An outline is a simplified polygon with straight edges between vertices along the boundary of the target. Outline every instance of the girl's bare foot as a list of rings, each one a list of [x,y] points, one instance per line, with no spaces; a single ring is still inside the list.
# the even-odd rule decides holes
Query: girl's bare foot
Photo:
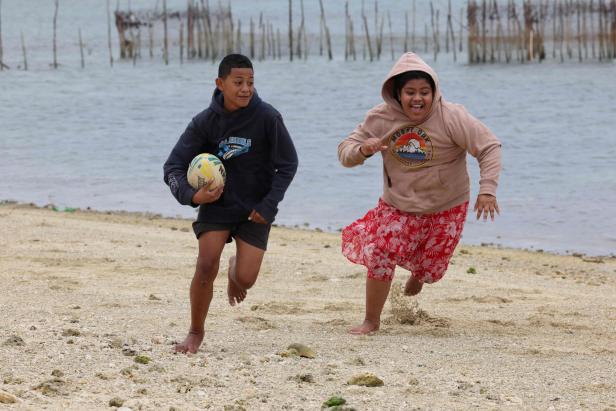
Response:
[[[237,285],[233,279],[235,274],[236,260],[236,256],[231,256],[229,260],[228,277],[228,285],[227,290],[229,305],[234,306],[242,302],[246,298],[247,292],[239,287]]]
[[[407,280],[405,287],[404,292],[405,295],[409,296],[413,296],[419,294],[421,291],[424,283],[412,276]]]
[[[369,320],[364,320],[364,322],[360,325],[350,330],[349,331],[350,334],[358,335],[362,335],[377,331],[379,328],[379,324]]]
[[[175,346],[175,352],[184,353],[193,353],[193,354],[197,352],[201,344],[204,337],[204,331],[193,331],[191,330],[183,342]]]

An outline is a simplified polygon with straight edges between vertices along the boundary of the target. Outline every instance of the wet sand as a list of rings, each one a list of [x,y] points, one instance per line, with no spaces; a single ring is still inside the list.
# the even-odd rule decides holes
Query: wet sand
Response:
[[[334,394],[345,399],[347,409],[368,410],[512,409],[569,409],[616,410],[616,259],[556,255],[499,248],[459,246],[444,280],[425,287],[418,298],[405,298],[397,292],[409,274],[399,268],[380,332],[367,336],[351,336],[346,332],[363,318],[365,270],[340,256],[340,235],[274,227],[259,280],[239,307],[229,307],[226,296],[226,264],[235,247],[228,244],[223,255],[202,349],[195,355],[173,354],[173,344],[186,336],[189,312],[188,290],[198,249],[188,221],[133,214],[51,210],[4,203],[0,208],[0,409],[108,409],[121,406],[135,410],[224,410],[317,409]],[[369,372],[384,383],[374,387],[350,384],[352,378]],[[298,343],[308,347],[307,358],[287,347]]]

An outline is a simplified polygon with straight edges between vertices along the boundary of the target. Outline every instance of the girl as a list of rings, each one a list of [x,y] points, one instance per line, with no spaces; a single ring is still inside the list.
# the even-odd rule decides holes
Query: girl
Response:
[[[466,152],[478,159],[480,169],[479,194],[474,206],[477,218],[492,219],[499,210],[496,198],[496,190],[501,164],[501,144],[491,131],[478,120],[469,114],[463,106],[447,102],[442,98],[436,73],[415,53],[405,53],[394,65],[382,87],[383,102],[369,110],[364,120],[338,147],[338,157],[343,166],[350,167],[360,165],[375,153],[380,152],[383,160],[383,193],[376,207],[360,219],[345,228],[342,233],[342,252],[350,261],[367,267],[366,300],[366,311],[363,323],[349,331],[353,334],[366,334],[379,329],[381,313],[388,294],[396,265],[412,272],[405,286],[405,295],[415,295],[420,292],[424,283],[434,283],[442,278],[461,235],[469,202],[470,183],[466,162]]]

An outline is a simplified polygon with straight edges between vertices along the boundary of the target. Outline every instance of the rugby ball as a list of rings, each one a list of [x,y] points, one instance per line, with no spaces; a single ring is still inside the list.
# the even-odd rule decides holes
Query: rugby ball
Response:
[[[187,172],[188,183],[195,189],[206,187],[210,190],[214,190],[221,186],[224,186],[226,178],[226,174],[224,166],[219,158],[209,153],[201,153],[194,157],[189,166]]]

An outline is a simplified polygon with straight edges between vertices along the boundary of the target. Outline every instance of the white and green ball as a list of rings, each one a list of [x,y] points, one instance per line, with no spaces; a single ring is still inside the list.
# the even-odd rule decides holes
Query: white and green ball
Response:
[[[194,157],[188,168],[187,175],[188,182],[193,188],[198,189],[206,187],[210,190],[214,190],[221,186],[224,186],[226,179],[226,174],[224,166],[219,158],[212,154],[208,153],[201,153]]]

